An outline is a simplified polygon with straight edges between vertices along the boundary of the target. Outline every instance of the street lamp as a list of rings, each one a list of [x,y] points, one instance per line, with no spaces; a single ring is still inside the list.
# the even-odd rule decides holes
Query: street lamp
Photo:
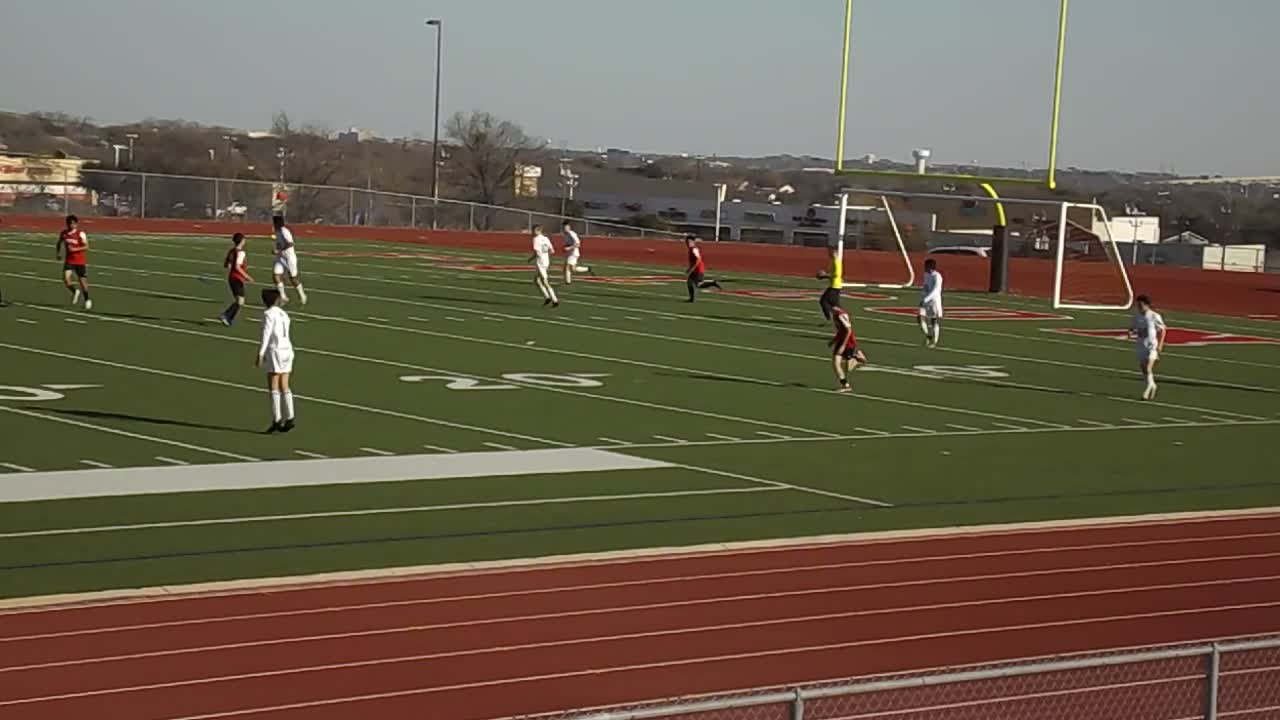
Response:
[[[432,149],[431,191],[433,202],[432,225],[434,230],[437,223],[439,189],[439,165],[440,161],[439,144],[440,109],[441,85],[442,43],[443,23],[441,19],[427,19],[426,25],[436,28],[436,53],[435,76],[434,109],[434,125]]]
[[[135,142],[140,136],[136,133],[129,133],[125,135],[128,140],[128,153],[130,169],[134,169],[134,152]]]

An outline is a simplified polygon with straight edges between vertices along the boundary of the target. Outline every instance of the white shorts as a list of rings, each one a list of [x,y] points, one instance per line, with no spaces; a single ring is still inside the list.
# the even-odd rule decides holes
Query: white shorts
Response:
[[[577,266],[580,256],[580,249],[573,249],[568,251],[566,258],[566,264],[572,266]]]
[[[919,316],[931,320],[939,320],[943,318],[943,308],[941,302],[932,302],[928,303],[922,303],[919,308]]]
[[[1157,349],[1151,348],[1139,347],[1137,353],[1137,359],[1140,366],[1145,367],[1149,361],[1159,361],[1159,353]]]
[[[285,348],[279,349],[268,350],[263,359],[263,369],[270,374],[291,373],[294,359],[294,353],[292,349]]]
[[[297,256],[295,251],[287,251],[276,256],[273,268],[273,275],[286,276],[294,278],[298,277],[298,263]]]

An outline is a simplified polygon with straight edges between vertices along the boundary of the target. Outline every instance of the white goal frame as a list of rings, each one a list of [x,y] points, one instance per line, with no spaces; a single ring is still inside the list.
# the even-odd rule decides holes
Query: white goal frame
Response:
[[[879,196],[882,209],[886,214],[896,242],[898,250],[904,263],[907,273],[907,279],[905,283],[888,283],[844,282],[843,286],[866,288],[895,289],[903,289],[913,287],[916,279],[915,271],[887,197],[883,194]],[[843,265],[844,259],[844,248],[849,206],[849,192],[842,192],[840,196],[839,209],[839,224],[837,244],[838,261]]]
[[[1134,293],[1130,279],[1111,231],[1110,220],[1104,208],[1097,204],[1062,202],[1059,212],[1053,291],[1053,308],[1058,309],[1099,310],[1127,310],[1133,305]],[[1062,298],[1062,283],[1069,226],[1068,221],[1068,212],[1073,208],[1085,208],[1096,214],[1093,219],[1100,219],[1103,232],[1099,234],[1091,228],[1108,253],[1124,283],[1126,298],[1124,304],[1097,304],[1064,302]],[[1094,223],[1095,229],[1099,225]]]

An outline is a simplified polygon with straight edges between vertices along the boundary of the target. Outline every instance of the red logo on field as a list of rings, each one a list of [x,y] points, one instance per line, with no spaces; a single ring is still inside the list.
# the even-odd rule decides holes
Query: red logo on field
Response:
[[[587,282],[595,282],[608,284],[631,285],[650,285],[683,280],[682,276],[650,275],[648,276],[633,276],[611,277],[588,276],[579,278],[580,281]]]
[[[1250,319],[1259,320],[1280,321],[1280,315],[1272,314],[1253,314],[1246,316]]]
[[[1166,345],[1195,347],[1217,344],[1280,344],[1280,339],[1215,332],[1203,330],[1194,330],[1175,328],[1168,328],[1166,335]],[[1057,328],[1050,331],[1080,336],[1129,340],[1128,331],[1111,329],[1103,330],[1089,330],[1066,328]]]
[[[1045,320],[1071,320],[1070,316],[1051,313],[993,307],[978,307],[945,307],[945,319],[952,320],[972,321]],[[908,316],[914,316],[918,314],[918,307],[882,307],[870,309],[876,312]]]
[[[311,250],[300,253],[304,255],[323,257],[356,258],[416,259],[421,260],[449,260],[449,257],[426,254],[395,252],[353,252],[318,250]]]
[[[813,301],[818,297],[819,291],[814,290],[788,289],[772,289],[727,290],[725,294],[767,299],[794,301]],[[890,300],[893,296],[845,290],[841,290],[841,297],[859,300]]]
[[[497,265],[477,264],[455,263],[439,263],[437,267],[449,269],[468,270],[483,272],[517,272],[532,271],[533,265]]]

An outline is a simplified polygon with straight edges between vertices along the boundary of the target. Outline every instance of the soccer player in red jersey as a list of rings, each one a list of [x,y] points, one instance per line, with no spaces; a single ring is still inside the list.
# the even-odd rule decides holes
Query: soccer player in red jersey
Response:
[[[247,253],[245,248],[246,240],[244,234],[237,232],[232,237],[232,247],[225,256],[223,265],[228,271],[228,284],[234,300],[218,318],[225,325],[229,327],[233,324],[238,313],[245,301],[245,284],[254,282],[252,278],[248,273],[246,266]]]
[[[65,286],[72,295],[72,305],[77,304],[83,297],[85,310],[91,310],[92,306],[87,279],[87,271],[86,252],[89,246],[87,234],[78,228],[78,218],[74,215],[67,215],[65,229],[61,231],[55,249],[56,258],[63,260],[63,277]],[[78,283],[73,280],[73,276],[78,278]],[[65,247],[65,259],[63,253]]]
[[[838,392],[845,393],[852,392],[848,377],[859,365],[867,362],[865,355],[858,348],[850,316],[847,311],[837,305],[832,308],[832,317],[836,332],[835,337],[827,343],[833,350],[833,368],[839,384]]]
[[[693,303],[696,298],[696,290],[711,288],[722,289],[717,280],[705,280],[705,262],[701,254],[696,236],[692,234],[686,234],[685,239],[688,252],[688,258],[689,266],[686,271],[688,293],[689,297],[688,302]]]

